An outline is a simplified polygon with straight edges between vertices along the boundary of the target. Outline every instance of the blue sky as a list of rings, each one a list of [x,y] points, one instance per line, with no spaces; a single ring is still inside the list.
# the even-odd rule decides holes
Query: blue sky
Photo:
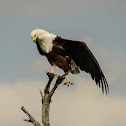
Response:
[[[64,38],[85,41],[89,47],[95,55],[99,62],[108,80],[110,87],[110,96],[115,97],[126,97],[125,73],[126,69],[125,67],[126,61],[126,49],[125,51],[126,43],[126,0],[61,0],[55,0],[51,1],[47,0],[35,0],[37,1],[29,0],[21,0],[23,1],[15,0],[0,0],[0,37],[0,81],[1,85],[6,85],[15,86],[18,82],[41,81],[45,81],[46,77],[45,73],[51,70],[51,67],[47,62],[46,59],[40,56],[35,45],[32,41],[30,37],[30,33],[33,29],[37,28],[41,28]],[[85,74],[86,73],[81,73],[78,77],[84,78],[90,81],[91,77]],[[76,82],[73,76],[71,74],[71,79]],[[58,68],[55,72],[61,73]],[[48,64],[49,65],[45,67],[43,66]],[[69,89],[72,90],[72,88]]]

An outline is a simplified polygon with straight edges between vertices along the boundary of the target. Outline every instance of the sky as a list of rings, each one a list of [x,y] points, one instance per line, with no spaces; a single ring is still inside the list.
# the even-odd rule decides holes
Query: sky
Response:
[[[52,33],[68,39],[84,41],[95,56],[99,63],[108,81],[110,89],[110,94],[107,96],[103,95],[101,91],[91,79],[90,75],[82,72],[78,75],[74,75],[70,74],[69,77],[74,84],[68,88],[67,86],[60,85],[53,97],[51,105],[50,116],[50,120],[51,124],[56,126],[60,125],[63,126],[78,125],[82,126],[86,125],[91,126],[126,126],[126,91],[125,76],[126,66],[125,68],[126,60],[126,52],[125,48],[126,44],[125,42],[126,38],[126,0],[55,0],[51,1],[47,0],[21,0],[23,1],[15,0],[0,0],[0,73],[0,125],[5,126],[19,125],[22,126],[28,125],[28,126],[32,125],[21,120],[27,117],[20,109],[23,104],[35,118],[41,123],[41,98],[39,93],[39,89],[43,90],[46,84],[47,80],[46,72],[51,71],[51,67],[46,58],[41,56],[38,52],[36,46],[30,38],[30,34],[33,29],[40,28]],[[56,73],[63,74],[62,70],[56,68]]]

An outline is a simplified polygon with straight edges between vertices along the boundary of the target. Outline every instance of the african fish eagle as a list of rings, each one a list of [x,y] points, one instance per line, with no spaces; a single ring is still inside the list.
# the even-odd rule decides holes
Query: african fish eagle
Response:
[[[76,68],[70,73],[75,74],[76,74],[80,73],[79,69],[86,72],[90,74],[93,80],[95,80],[96,84],[100,87],[101,85],[103,93],[105,88],[106,94],[109,92],[109,89],[107,81],[96,59],[85,43],[80,41],[75,41],[61,38],[61,37],[41,29],[36,29],[32,31],[30,36],[36,44],[39,52],[42,55],[46,56],[49,62],[52,66],[52,70],[51,73],[55,75],[57,74],[54,71],[55,66],[57,66],[63,70],[64,72],[68,72],[71,69]],[[69,86],[69,84],[72,84],[69,79],[67,74],[66,78],[66,82],[64,84]],[[79,66],[79,68],[76,67]]]

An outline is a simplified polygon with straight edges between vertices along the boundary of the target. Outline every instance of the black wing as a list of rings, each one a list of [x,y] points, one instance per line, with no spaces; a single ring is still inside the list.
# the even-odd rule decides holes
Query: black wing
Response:
[[[45,54],[42,50],[37,40],[36,41],[37,48],[39,52],[41,55],[45,55]]]
[[[109,89],[107,81],[97,61],[92,53],[84,42],[69,40],[60,38],[62,37],[58,37],[57,36],[56,41],[61,44],[71,56],[75,62],[80,68],[81,70],[91,74],[92,79],[95,80],[96,84],[100,86],[98,87],[102,86],[102,90],[104,94],[104,88],[106,92],[106,95],[109,91]]]

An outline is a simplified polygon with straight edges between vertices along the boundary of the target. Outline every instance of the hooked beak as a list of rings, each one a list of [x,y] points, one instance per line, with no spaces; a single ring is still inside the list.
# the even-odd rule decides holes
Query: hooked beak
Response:
[[[36,41],[37,38],[36,34],[32,39]]]
[[[33,42],[37,43],[36,42],[37,36],[36,35],[32,38]]]

